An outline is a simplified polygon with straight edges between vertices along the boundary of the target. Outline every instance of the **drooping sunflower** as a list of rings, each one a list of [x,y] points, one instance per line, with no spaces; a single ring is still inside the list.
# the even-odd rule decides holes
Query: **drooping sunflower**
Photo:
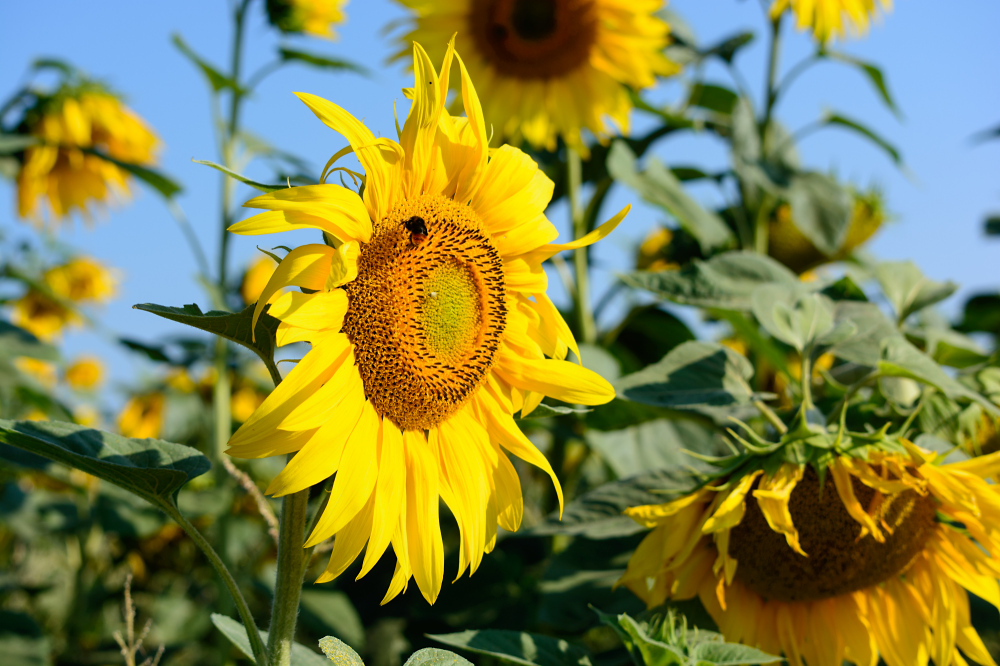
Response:
[[[796,17],[796,27],[800,30],[810,30],[821,44],[850,35],[860,37],[866,34],[872,20],[876,15],[879,3],[885,12],[892,9],[892,0],[774,0],[770,10],[773,19],[790,7]]]
[[[662,53],[669,40],[669,26],[654,14],[664,5],[660,0],[398,0],[414,12],[414,27],[403,39],[399,57],[407,55],[410,40],[426,44],[443,44],[457,32],[457,49],[466,54],[469,73],[478,84],[485,114],[497,134],[516,142],[524,140],[536,148],[556,149],[557,137],[586,154],[580,130],[586,129],[602,139],[614,131],[607,122],[609,118],[621,133],[627,133],[632,105],[628,88],[641,89],[653,86],[657,77],[677,73],[680,68]]]
[[[129,193],[129,175],[124,169],[86,150],[93,149],[120,161],[147,166],[154,164],[159,140],[146,123],[114,95],[96,84],[67,85],[51,96],[39,96],[35,105],[26,111],[20,130],[39,139],[43,143],[26,148],[17,178],[19,216],[41,222],[44,217],[43,202],[54,220],[66,219],[75,211],[89,218],[92,204],[103,204],[113,196],[124,199]]]
[[[266,6],[269,22],[283,32],[290,33],[305,33],[313,36],[331,39],[337,39],[332,26],[341,23],[345,17],[343,10],[348,0],[267,0]]]
[[[942,466],[933,454],[902,440],[898,446],[832,456],[830,464],[817,466],[786,463],[718,480],[667,504],[633,507],[626,512],[638,522],[653,529],[636,550],[621,582],[652,607],[671,599],[699,598],[728,640],[743,642],[784,657],[794,666],[839,666],[845,659],[861,666],[875,666],[880,657],[890,666],[925,666],[930,658],[937,666],[966,665],[965,658],[989,666],[995,663],[971,623],[967,591],[1000,608],[1000,487],[985,480],[1000,471],[1000,453]]]
[[[230,227],[237,234],[260,234],[306,228],[322,229],[337,245],[306,245],[291,250],[278,266],[255,307],[258,316],[272,299],[269,314],[279,319],[278,345],[307,340],[313,347],[230,440],[230,455],[247,458],[298,452],[266,490],[275,496],[297,492],[335,475],[329,501],[306,545],[337,535],[323,581],[339,576],[368,544],[360,575],[367,573],[391,543],[398,562],[385,601],[404,591],[412,575],[428,603],[436,600],[443,578],[443,547],[438,516],[439,497],[452,510],[460,529],[459,577],[468,568],[472,573],[496,543],[496,527],[517,530],[523,509],[519,480],[507,454],[515,455],[549,473],[562,502],[558,480],[546,459],[519,429],[512,414],[530,412],[545,395],[571,403],[600,404],[613,399],[613,388],[600,376],[564,358],[577,345],[567,325],[548,297],[543,262],[558,252],[591,244],[611,232],[628,208],[590,234],[569,244],[551,244],[558,232],[544,215],[554,185],[525,153],[508,145],[489,150],[486,123],[468,71],[450,43],[438,74],[423,48],[414,44],[415,87],[405,92],[414,101],[397,141],[378,137],[341,107],[313,95],[298,94],[319,119],[350,142],[335,158],[353,151],[364,169],[362,197],[349,188],[327,183],[279,190],[251,200],[246,205],[269,210]],[[457,60],[466,117],[454,117],[445,109],[451,68]],[[288,286],[304,288],[277,296]]]

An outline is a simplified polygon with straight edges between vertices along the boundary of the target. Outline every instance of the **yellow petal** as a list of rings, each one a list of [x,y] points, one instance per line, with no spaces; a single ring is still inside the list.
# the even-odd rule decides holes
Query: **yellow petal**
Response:
[[[495,471],[494,478],[497,496],[498,510],[498,523],[505,531],[514,532],[519,528],[523,514],[523,498],[519,478],[515,469],[505,453],[499,452],[499,463]]]
[[[533,259],[545,260],[560,252],[585,247],[597,242],[609,235],[623,220],[630,210],[631,206],[627,205],[620,212],[596,229],[581,238],[565,244],[550,244],[532,252],[528,255]]]
[[[848,466],[841,458],[834,460],[833,464],[828,468],[834,481],[840,499],[848,513],[862,526],[863,530],[859,537],[862,537],[869,532],[876,541],[884,542],[885,538],[875,521],[860,504],[855,495]]]
[[[745,498],[755,480],[763,472],[759,470],[742,477],[736,485],[728,493],[702,527],[702,533],[707,534],[732,528],[740,523],[745,513]]]
[[[368,540],[371,530],[374,512],[374,494],[373,492],[359,513],[341,530],[336,534],[330,559],[324,571],[316,580],[317,584],[333,580],[341,574],[358,556]]]
[[[496,372],[506,381],[516,388],[540,393],[568,403],[576,404],[595,405],[607,403],[615,397],[614,389],[603,377],[592,371],[567,361],[552,359],[539,360],[523,358],[512,352],[506,345],[502,345],[497,358]]]
[[[359,371],[356,365],[353,353],[349,353],[335,373],[322,387],[306,396],[294,406],[287,416],[276,425],[277,430],[292,431],[310,430],[326,426],[332,421],[344,421],[347,415],[359,416],[362,404],[365,398]]]
[[[340,231],[337,236],[346,240],[370,241],[372,233],[372,222],[362,200],[355,192],[339,185],[331,184],[317,184],[276,190],[256,197],[246,202],[245,207],[306,214],[325,220]],[[244,223],[239,223],[233,226],[239,229],[239,225]],[[307,226],[290,224],[289,226]]]
[[[254,330],[258,319],[265,306],[278,291],[289,286],[303,287],[318,291],[323,289],[330,272],[334,249],[324,245],[310,244],[295,248],[283,258],[262,291],[255,308],[252,323]]]
[[[439,594],[443,578],[443,545],[439,520],[439,488],[438,473],[440,464],[438,456],[421,433],[413,431],[403,431],[407,472],[406,495],[406,520],[409,561],[412,568],[413,576],[422,595],[432,605]]]
[[[800,546],[798,532],[793,522],[788,506],[790,496],[795,487],[802,477],[804,468],[800,465],[790,464],[784,464],[774,475],[765,477],[753,494],[763,515],[773,531],[783,534],[789,547],[796,552],[803,556],[807,556]]]
[[[319,292],[312,294],[290,291],[281,295],[272,303],[268,313],[289,326],[317,331],[328,329],[340,330],[348,305],[346,293],[340,289],[328,292]]]
[[[360,245],[356,242],[351,241],[340,245],[333,257],[330,275],[327,281],[326,289],[332,289],[353,281],[357,278],[358,270],[357,260],[360,254]]]
[[[406,471],[404,456],[403,434],[387,417],[382,418],[382,438],[378,450],[379,467],[375,493],[374,516],[369,543],[359,577],[365,575],[378,561],[388,546],[398,525],[401,508],[405,499]]]

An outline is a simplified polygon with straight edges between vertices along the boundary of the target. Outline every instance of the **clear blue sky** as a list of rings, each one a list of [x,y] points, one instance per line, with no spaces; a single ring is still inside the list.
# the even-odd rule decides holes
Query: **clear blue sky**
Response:
[[[957,280],[964,289],[945,306],[953,313],[968,294],[999,288],[1000,241],[986,240],[980,228],[986,214],[1000,212],[1000,141],[976,146],[968,139],[974,132],[1000,124],[1000,45],[994,34],[1000,22],[1000,4],[993,0],[970,0],[952,5],[915,0],[896,0],[894,10],[866,37],[837,47],[881,66],[904,117],[901,121],[883,107],[865,79],[845,65],[822,64],[804,75],[777,109],[778,118],[794,129],[805,125],[828,108],[863,120],[900,148],[911,173],[901,174],[883,153],[845,131],[831,130],[806,138],[801,146],[803,163],[820,170],[830,169],[858,185],[881,184],[896,220],[869,247],[878,257],[915,260],[932,278]],[[230,36],[229,3],[223,0],[175,0],[170,2],[38,0],[6,3],[0,30],[0,98],[21,86],[28,63],[39,56],[63,57],[121,91],[164,140],[162,168],[186,187],[179,200],[211,257],[216,256],[219,178],[215,172],[190,162],[191,158],[217,159],[208,117],[208,91],[200,76],[169,42],[175,31],[208,60],[221,65],[227,61]],[[389,0],[351,0],[338,42],[306,38],[282,39],[265,23],[261,0],[252,12],[247,34],[248,72],[269,61],[279,42],[364,64],[376,73],[371,79],[292,66],[269,77],[246,107],[243,126],[320,168],[345,142],[319,123],[291,93],[305,90],[336,101],[383,135],[394,136],[393,101],[403,116],[408,105],[399,88],[409,85],[403,65],[384,63],[395,47],[382,30],[405,12]],[[109,212],[91,230],[79,223],[64,240],[118,268],[124,276],[119,297],[99,314],[110,330],[145,340],[180,332],[178,326],[129,308],[140,301],[176,305],[194,301],[207,306],[207,298],[194,280],[195,265],[176,226],[156,194],[140,189],[132,202]],[[671,5],[693,28],[703,44],[744,29],[763,30],[763,12],[757,0],[674,0]],[[604,269],[617,270],[627,267],[635,244],[660,217],[656,211],[639,204],[624,226],[596,253]],[[723,144],[703,134],[661,141],[655,153],[667,163],[725,167]],[[148,366],[93,333],[69,334],[67,353],[95,352],[111,360],[115,381],[129,381]],[[759,39],[736,61],[756,92],[764,78],[765,40]],[[15,236],[31,233],[16,221],[13,186],[0,184],[0,225]],[[812,51],[809,36],[788,29],[782,71]],[[234,268],[254,256],[254,239],[237,238],[233,240]],[[629,191],[616,187],[606,214],[635,199]],[[672,100],[680,88],[667,82],[653,96]],[[246,170],[250,176],[268,179],[268,167],[258,163]],[[565,230],[565,210],[551,212],[552,221]],[[725,71],[709,69],[710,79],[729,84]],[[693,191],[710,204],[714,197],[706,187]],[[238,198],[249,198],[253,191],[240,187]]]

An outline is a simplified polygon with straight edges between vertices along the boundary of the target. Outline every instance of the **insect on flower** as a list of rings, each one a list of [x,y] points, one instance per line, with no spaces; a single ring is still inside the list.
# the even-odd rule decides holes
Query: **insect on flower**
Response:
[[[403,224],[411,234],[410,239],[412,246],[416,247],[426,241],[428,233],[425,221],[420,216],[412,216]]]

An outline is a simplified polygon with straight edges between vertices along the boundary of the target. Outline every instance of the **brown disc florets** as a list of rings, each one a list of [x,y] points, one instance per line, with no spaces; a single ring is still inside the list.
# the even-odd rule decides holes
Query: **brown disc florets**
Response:
[[[469,16],[469,32],[480,53],[499,71],[510,76],[529,79],[543,79],[561,76],[587,62],[596,39],[597,23],[592,0],[483,0],[473,3]]]
[[[358,260],[358,278],[345,287],[350,301],[343,328],[354,348],[366,395],[379,414],[390,418],[400,429],[432,429],[461,407],[491,369],[506,325],[505,284],[501,258],[478,217],[470,207],[441,196],[425,195],[401,203],[387,216],[376,224],[371,242],[363,245]]]
[[[851,477],[855,496],[863,507],[884,527],[885,541],[879,542],[869,534],[859,539],[862,527],[846,510],[828,474],[821,494],[817,473],[810,466],[791,493],[788,510],[799,533],[800,545],[808,557],[803,557],[788,546],[784,536],[771,529],[751,493],[747,497],[745,514],[740,524],[731,530],[729,554],[737,560],[736,578],[766,599],[790,602],[824,599],[870,587],[904,572],[923,549],[935,525],[936,503],[930,496],[909,489],[892,495],[885,495],[865,485],[855,477]]]

